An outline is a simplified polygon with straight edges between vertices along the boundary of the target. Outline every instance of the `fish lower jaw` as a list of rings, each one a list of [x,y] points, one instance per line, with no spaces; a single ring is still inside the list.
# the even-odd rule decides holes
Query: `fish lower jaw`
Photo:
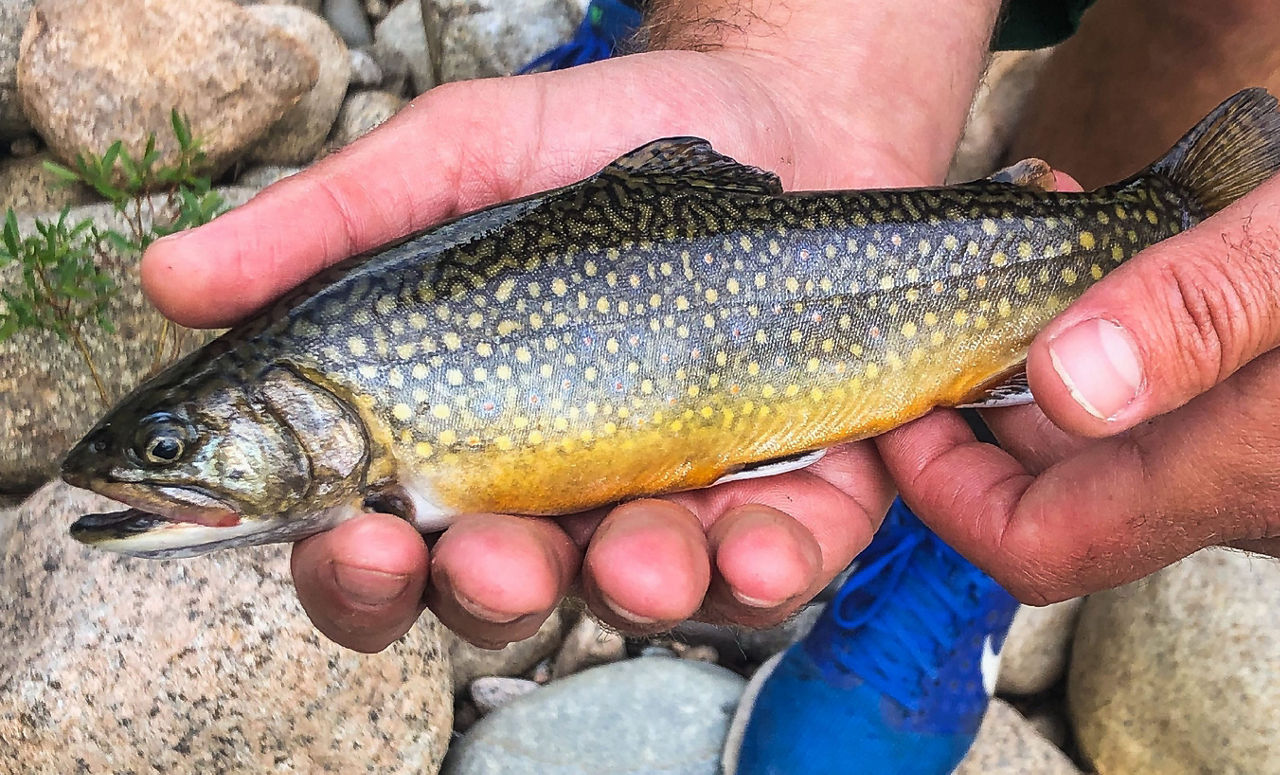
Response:
[[[296,541],[330,528],[362,512],[354,505],[342,505],[305,517],[282,516],[263,519],[238,518],[234,524],[214,525],[172,520],[133,509],[123,512],[85,516],[72,525],[71,534],[78,541],[86,545],[130,556],[149,559],[189,558],[226,548]]]

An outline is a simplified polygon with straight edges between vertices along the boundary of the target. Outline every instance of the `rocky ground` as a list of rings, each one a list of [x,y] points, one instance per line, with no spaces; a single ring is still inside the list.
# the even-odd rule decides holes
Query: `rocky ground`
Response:
[[[95,500],[50,480],[60,454],[103,408],[75,351],[52,335],[24,333],[0,344],[0,613],[0,772],[219,772],[678,773],[715,773],[726,726],[751,671],[806,630],[816,606],[775,631],[749,632],[689,623],[665,638],[626,640],[570,607],[559,610],[533,638],[494,653],[467,646],[427,616],[400,644],[377,656],[348,653],[315,634],[293,598],[283,549],[269,548],[156,564],[92,553],[67,539],[65,528]],[[393,115],[411,96],[446,81],[503,75],[572,33],[584,9],[582,0],[324,0],[260,3],[213,0],[0,0],[0,208],[15,208],[25,230],[36,216],[65,206],[105,227],[120,221],[88,188],[58,186],[42,165],[121,138],[168,137],[169,110],[180,104],[204,145],[221,191],[231,205],[356,139]],[[1127,588],[1018,614],[1007,644],[995,702],[961,773],[1122,773],[1277,772],[1280,705],[1268,679],[1280,665],[1276,564],[1213,549]],[[1044,53],[1005,55],[994,62],[953,169],[953,179],[979,177],[997,166]],[[86,336],[110,394],[121,395],[153,367],[154,347],[147,338],[162,326],[135,284],[137,255],[116,255],[109,270],[123,289],[109,310],[119,333]],[[11,267],[0,270],[0,285],[15,281]],[[188,333],[187,348],[204,340]]]

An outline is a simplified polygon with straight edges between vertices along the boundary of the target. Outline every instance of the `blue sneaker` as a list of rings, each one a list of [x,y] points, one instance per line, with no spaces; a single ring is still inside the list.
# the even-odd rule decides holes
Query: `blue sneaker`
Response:
[[[925,527],[899,499],[870,545],[859,557],[857,566],[806,637],[762,667],[745,694],[725,746],[724,775],[816,775],[861,773],[927,775],[950,773],[969,749],[994,690],[999,653],[1018,605],[1014,598]]]
[[[620,44],[633,34],[641,26],[642,16],[640,11],[623,0],[591,0],[583,19],[571,40],[564,44],[548,51],[527,64],[518,73],[525,73],[561,69],[609,58],[619,52]]]

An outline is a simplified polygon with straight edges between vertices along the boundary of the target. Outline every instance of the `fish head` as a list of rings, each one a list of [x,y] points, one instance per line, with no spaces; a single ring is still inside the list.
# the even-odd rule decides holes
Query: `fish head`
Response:
[[[131,508],[117,512],[84,516],[71,527],[73,537],[85,544],[142,557],[190,557],[220,548],[295,540],[320,531],[360,512],[360,493],[367,461],[367,445],[359,417],[332,393],[299,373],[282,367],[272,369],[253,383],[210,374],[183,381],[160,380],[143,386],[117,405],[69,452],[62,464],[63,480],[121,502]]]

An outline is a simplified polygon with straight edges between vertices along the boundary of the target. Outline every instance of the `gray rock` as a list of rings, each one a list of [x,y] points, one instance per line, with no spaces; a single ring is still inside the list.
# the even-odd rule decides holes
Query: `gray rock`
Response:
[[[717,775],[725,730],[745,681],[739,676],[715,665],[665,658],[640,658],[595,668],[551,684],[500,709],[481,720],[450,750],[443,772],[447,775],[626,775]]]
[[[1083,599],[1077,598],[1042,607],[1022,606],[1016,614],[1002,650],[996,691],[1002,694],[1030,695],[1045,691],[1055,684],[1064,674],[1077,618]]]
[[[17,88],[17,66],[21,40],[35,0],[0,0],[0,140],[12,139],[30,131],[30,124],[22,110]]]
[[[352,48],[349,52],[350,56],[350,77],[349,88],[356,89],[366,89],[375,88],[381,85],[385,77],[381,67],[371,52],[365,49]]]
[[[542,685],[534,681],[506,676],[482,676],[473,681],[468,689],[472,699],[480,715],[486,715],[499,708],[509,704],[519,698],[542,688]]]
[[[23,773],[110,772],[434,772],[445,753],[452,711],[448,672],[436,622],[428,615],[398,643],[377,656],[349,652],[319,636],[298,604],[289,579],[287,549],[261,546],[184,561],[139,561],[81,547],[67,536],[66,529],[76,515],[110,507],[110,502],[57,483],[41,491],[21,508],[0,514],[0,552],[0,736],[0,762],[20,763]]]
[[[290,176],[302,171],[304,167],[275,165],[264,165],[247,168],[236,177],[236,185],[258,189],[263,188]]]
[[[432,71],[439,83],[511,74],[543,52],[570,39],[582,18],[586,3],[579,0],[420,0],[432,58]]]
[[[459,693],[474,680],[483,676],[509,676],[522,674],[553,652],[560,643],[565,628],[564,617],[561,611],[557,608],[534,635],[529,638],[509,644],[504,648],[496,650],[483,649],[469,643],[448,630],[444,638],[450,659],[453,690]]]
[[[344,101],[328,142],[328,148],[335,150],[349,144],[394,116],[405,104],[405,100],[395,94],[382,91],[363,91],[351,94]]]
[[[305,45],[318,64],[318,77],[308,93],[250,149],[248,156],[251,161],[266,164],[292,165],[309,163],[318,154],[335,121],[348,85],[350,74],[350,59],[346,46],[323,19],[306,10],[290,6],[256,5],[245,10],[260,20],[281,30]]]
[[[424,27],[421,6],[414,0],[404,0],[390,10],[374,30],[375,43],[373,53],[389,76],[399,71],[399,67],[407,67],[411,78],[411,85],[414,93],[422,93],[436,85],[427,35]]]
[[[138,151],[149,133],[155,133],[163,162],[174,158],[178,147],[170,127],[170,112],[176,108],[190,119],[193,134],[202,139],[210,169],[222,169],[291,109],[316,81],[318,64],[302,43],[225,0],[192,3],[185,0],[39,0],[21,44],[17,81],[25,113],[57,157],[65,161],[82,151],[99,153],[117,139]]]
[[[576,623],[565,638],[554,660],[552,674],[557,679],[563,678],[591,667],[624,659],[626,655],[626,641],[619,633],[604,628],[599,622],[589,615],[584,615]]]
[[[0,160],[0,211],[11,208],[19,212],[27,212],[57,210],[64,206],[88,203],[97,198],[93,190],[81,185],[68,185],[45,169],[44,162],[53,160],[51,154],[42,152],[29,157]]]
[[[1080,771],[1065,754],[1036,730],[1016,709],[999,699],[993,699],[988,709],[973,745],[952,775],[1024,775],[1029,772],[1038,775],[1080,775]]]
[[[1068,678],[1068,709],[1081,750],[1099,773],[1215,773],[1280,773],[1280,746],[1275,745],[1280,724],[1280,694],[1274,687],[1280,664],[1280,566],[1274,559],[1217,548],[1204,550],[1133,585],[1089,596],[1080,615]]]
[[[323,0],[322,7],[323,15],[332,27],[337,31],[348,46],[357,47],[369,45],[373,40],[371,25],[360,0]]]
[[[56,474],[57,461],[106,408],[77,349],[52,334],[26,331],[0,343],[0,492],[28,493]],[[196,332],[171,326],[166,330],[163,319],[143,296],[136,274],[137,256],[110,254],[103,265],[121,288],[106,310],[118,333],[110,334],[90,325],[83,328],[83,338],[111,400],[120,398],[154,368],[163,333],[165,361],[171,355],[176,341],[182,353],[211,338],[211,332]],[[73,208],[68,217],[71,223],[90,217],[97,226],[130,233],[124,219],[106,203]],[[255,193],[255,189],[229,188],[220,190],[229,206],[241,204]],[[0,269],[0,287],[15,281],[19,267],[15,263]],[[33,216],[19,218],[19,230],[28,234],[33,228]],[[150,224],[151,207],[143,207],[144,223]],[[157,195],[153,200],[162,211],[163,198]]]

